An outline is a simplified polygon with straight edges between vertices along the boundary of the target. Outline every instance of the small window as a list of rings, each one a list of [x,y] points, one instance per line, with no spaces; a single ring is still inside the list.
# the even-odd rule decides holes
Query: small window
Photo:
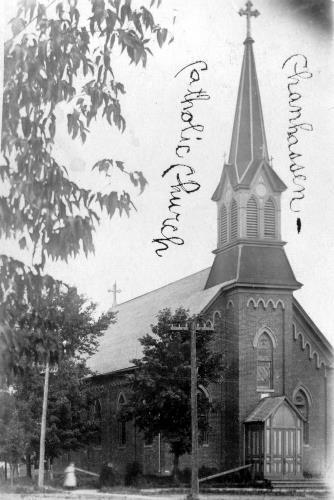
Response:
[[[118,423],[118,443],[120,447],[125,447],[126,445],[127,439],[126,426],[126,422],[124,418],[119,418]]]
[[[238,220],[238,208],[237,203],[235,199],[234,198],[231,204],[230,223],[230,235],[231,240],[233,240],[237,238],[239,233]]]
[[[199,436],[199,442],[203,445],[208,445],[209,443],[209,412],[208,410],[204,412],[203,416],[202,416],[205,427],[200,431]]]
[[[275,206],[273,201],[270,197],[266,202],[264,206],[264,236],[268,238],[275,238],[276,236],[276,221]]]
[[[258,205],[256,200],[254,196],[251,196],[247,203],[246,215],[247,237],[252,238],[257,238],[258,236]]]
[[[227,243],[228,238],[227,233],[227,210],[225,205],[223,204],[221,208],[220,207],[219,222],[219,246],[221,246]]]
[[[258,341],[257,348],[257,388],[263,390],[272,389],[273,385],[273,347],[272,342],[268,334],[265,331],[260,337]]]
[[[299,389],[294,398],[294,403],[296,407],[306,420],[304,421],[303,430],[303,441],[305,445],[309,445],[309,402],[306,393],[301,389]]]
[[[118,433],[118,445],[121,447],[125,447],[127,442],[127,429],[126,420],[124,416],[122,414],[122,407],[125,405],[126,401],[124,396],[122,392],[119,396],[118,401],[118,409],[119,413],[118,420],[118,427],[117,425]]]
[[[198,436],[199,438],[199,443],[202,445],[209,445],[209,419],[210,403],[207,391],[202,387],[200,387],[197,394],[198,396],[197,400],[198,404],[198,410],[199,432]]]
[[[92,430],[94,434],[94,438],[92,440],[92,444],[97,446],[101,446],[102,438],[101,439],[102,423],[102,413],[101,402],[97,399],[91,403],[89,407],[89,417],[91,421],[92,425]],[[81,417],[85,417],[84,412]],[[87,412],[86,413],[86,417],[88,417]]]

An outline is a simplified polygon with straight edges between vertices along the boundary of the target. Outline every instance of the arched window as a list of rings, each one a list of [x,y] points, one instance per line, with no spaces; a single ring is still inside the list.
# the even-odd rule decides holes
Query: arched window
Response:
[[[309,400],[304,390],[300,389],[295,393],[293,401],[296,407],[306,420],[304,421],[303,432],[303,441],[305,445],[309,444]]]
[[[248,201],[247,204],[246,213],[247,233],[247,237],[252,238],[257,238],[258,236],[258,205],[255,197],[251,196]]]
[[[220,209],[219,218],[219,245],[221,246],[227,243],[228,236],[227,233],[227,209],[224,203]]]
[[[197,397],[198,405],[198,411],[199,433],[199,441],[201,445],[207,446],[209,443],[209,418],[210,404],[209,395],[207,391],[204,387],[200,386],[198,390],[198,399]]]
[[[90,403],[89,408],[89,416],[92,426],[92,432],[94,433],[93,442],[95,445],[100,446],[101,444],[101,440],[102,418],[102,413],[101,402],[97,399]],[[86,411],[86,420],[88,416]],[[84,417],[84,415],[81,416]]]
[[[221,315],[219,311],[215,311],[214,316],[213,314],[213,319],[214,327],[218,326],[220,325],[222,320],[221,319]]]
[[[237,203],[235,199],[234,198],[231,204],[230,217],[230,236],[231,240],[237,239],[239,231],[238,224],[238,210]]]
[[[276,236],[276,222],[275,205],[272,199],[270,198],[265,202],[264,209],[264,236],[268,238],[275,238]]]
[[[103,420],[102,419],[102,411],[101,404],[99,400],[95,400],[94,407],[94,420],[99,421]]]
[[[118,398],[118,413],[119,411],[118,420],[118,427],[117,425],[118,433],[118,444],[121,448],[126,446],[127,439],[126,424],[126,420],[124,416],[123,414],[122,416],[122,409],[126,403],[126,400],[123,393],[120,393],[120,394]]]
[[[270,337],[267,332],[263,332],[258,340],[257,347],[257,388],[263,390],[272,389],[273,385],[273,345]]]

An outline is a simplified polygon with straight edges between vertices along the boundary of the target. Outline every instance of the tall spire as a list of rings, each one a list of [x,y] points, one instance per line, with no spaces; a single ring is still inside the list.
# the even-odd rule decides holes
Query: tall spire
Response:
[[[250,23],[251,17],[257,17],[260,13],[256,10],[252,10],[252,2],[248,1],[246,4],[246,8],[239,11],[240,16],[245,15],[247,22],[247,35],[244,42],[245,48],[240,80],[236,109],[231,144],[229,159],[229,164],[235,165],[238,180],[241,181],[249,166],[256,160],[265,159],[268,163],[268,154],[262,110],[258,82],[252,45],[254,41],[251,37],[251,28]]]

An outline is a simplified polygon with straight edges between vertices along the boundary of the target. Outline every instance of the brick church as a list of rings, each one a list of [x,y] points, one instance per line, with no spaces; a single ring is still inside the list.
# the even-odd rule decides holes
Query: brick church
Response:
[[[167,446],[158,436],[147,443],[133,425],[118,418],[119,411],[127,399],[126,374],[132,371],[130,360],[141,355],[140,337],[149,332],[159,310],[168,307],[172,309],[183,306],[193,314],[202,314],[215,329],[215,349],[224,354],[229,364],[222,381],[205,389],[206,395],[215,405],[215,411],[209,415],[210,429],[199,448],[199,463],[221,471],[254,462],[258,477],[270,479],[295,479],[323,473],[329,461],[329,377],[333,352],[331,346],[292,294],[302,286],[295,277],[285,253],[281,232],[281,194],[287,188],[270,165],[251,35],[249,27],[251,15],[258,12],[251,10],[251,2],[247,2],[246,14],[248,30],[244,45],[244,52],[229,157],[212,198],[217,207],[217,245],[212,266],[158,289],[118,305],[117,323],[112,325],[101,340],[99,350],[89,361],[89,366],[98,374],[93,378],[101,396],[96,402],[96,410],[102,420],[101,444],[88,452],[87,466],[92,465],[92,461],[110,461],[121,471],[125,471],[126,464],[135,460],[141,463],[145,474],[168,474],[172,468],[172,459]],[[181,468],[189,465],[189,456],[181,458]]]

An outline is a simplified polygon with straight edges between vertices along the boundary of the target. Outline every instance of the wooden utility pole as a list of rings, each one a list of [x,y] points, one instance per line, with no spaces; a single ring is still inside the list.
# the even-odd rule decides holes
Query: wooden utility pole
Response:
[[[43,398],[42,417],[41,422],[40,445],[39,460],[38,483],[38,487],[42,488],[44,485],[44,471],[45,449],[46,422],[47,409],[48,395],[49,381],[50,365],[49,367],[50,356],[48,352],[45,369],[45,371]]]
[[[204,331],[211,332],[214,330],[209,327],[202,327],[196,324],[198,319],[196,317],[190,321],[187,326],[172,326],[170,330],[174,331],[181,330],[186,331],[190,331],[191,340],[190,344],[191,352],[191,419],[192,441],[192,463],[191,486],[191,490],[188,498],[192,500],[198,500],[199,496],[198,464],[198,426],[197,403],[197,365],[196,342],[196,331]]]
[[[192,320],[190,325],[191,333],[191,414],[192,436],[192,464],[191,487],[191,492],[190,496],[192,500],[197,500],[199,495],[198,468],[198,427],[197,404],[197,367],[196,344],[196,320]]]

